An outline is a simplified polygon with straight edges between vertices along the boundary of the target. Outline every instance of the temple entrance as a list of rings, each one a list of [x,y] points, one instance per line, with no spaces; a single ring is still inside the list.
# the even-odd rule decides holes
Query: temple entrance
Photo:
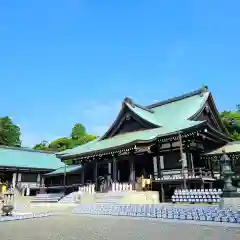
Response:
[[[143,154],[145,155],[139,155],[134,158],[135,164],[136,178],[141,177],[143,174],[144,178],[150,178],[150,175],[153,176],[153,165],[152,156],[148,154]]]
[[[123,182],[129,182],[130,174],[130,164],[128,160],[122,159],[124,160],[120,160],[117,162],[118,174],[118,181]]]

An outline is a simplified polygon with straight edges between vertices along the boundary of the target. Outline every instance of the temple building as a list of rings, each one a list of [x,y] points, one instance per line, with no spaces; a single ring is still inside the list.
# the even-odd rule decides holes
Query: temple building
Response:
[[[45,174],[55,171],[55,170],[64,168],[64,164],[57,158],[54,152],[40,151],[35,150],[27,148],[0,146],[0,184],[7,184],[8,187],[13,187],[17,191],[19,195],[35,195],[40,190],[40,186],[45,185]],[[48,182],[52,180],[48,178]],[[1,194],[1,187],[0,192]]]
[[[208,158],[204,159],[201,157],[204,153],[209,152],[226,144],[232,140],[229,135],[221,120],[212,96],[207,87],[204,87],[196,91],[146,106],[139,105],[129,98],[125,98],[122,104],[121,110],[110,128],[99,138],[84,145],[68,150],[62,152],[57,155],[64,163],[77,165],[78,164],[82,165],[81,179],[81,183],[91,182],[96,184],[96,190],[99,190],[99,176],[111,176],[112,182],[127,182],[136,183],[141,176],[152,179],[153,187],[161,192],[161,195],[171,196],[174,188],[183,186],[191,188],[212,187],[216,179],[214,176],[215,171],[214,166]]]

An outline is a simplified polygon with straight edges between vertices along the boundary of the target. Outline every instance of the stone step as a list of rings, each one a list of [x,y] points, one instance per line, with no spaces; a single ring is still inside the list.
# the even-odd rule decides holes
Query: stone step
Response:
[[[38,194],[35,198],[30,201],[36,203],[49,202],[58,202],[62,197],[63,199],[64,194],[62,192],[61,194],[57,193],[58,194]]]
[[[79,197],[79,193],[78,192],[74,192],[72,193],[71,193],[64,197],[58,202],[61,203],[70,203],[68,204],[72,203],[76,203],[78,201]]]

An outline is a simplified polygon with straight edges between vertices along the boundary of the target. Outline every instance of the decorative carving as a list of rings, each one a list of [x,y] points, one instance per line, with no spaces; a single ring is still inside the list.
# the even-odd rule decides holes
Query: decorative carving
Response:
[[[128,116],[127,114],[125,118],[127,121],[131,119],[131,117],[128,113]]]
[[[124,103],[125,102],[131,105],[132,106],[134,106],[133,100],[131,98],[127,97],[124,99]]]
[[[205,111],[208,115],[210,111],[210,107],[207,105],[206,104]]]
[[[204,85],[201,89],[201,96],[203,96],[203,93],[208,92],[208,86]]]

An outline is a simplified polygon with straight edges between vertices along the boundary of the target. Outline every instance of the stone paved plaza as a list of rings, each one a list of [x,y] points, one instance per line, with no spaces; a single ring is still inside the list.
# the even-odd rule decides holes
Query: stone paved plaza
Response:
[[[96,240],[142,240],[140,239],[149,240],[156,239],[167,240],[171,239],[184,240],[193,240],[191,239],[202,240],[214,239],[219,240],[240,240],[240,228],[234,227],[229,227],[210,225],[199,225],[185,222],[183,223],[179,222],[173,223],[165,222],[155,219],[150,220],[146,219],[141,219],[117,217],[103,217],[79,216],[63,213],[57,216],[44,218],[0,223],[0,239],[3,240],[55,240],[53,239],[60,240],[66,239],[73,240]]]

